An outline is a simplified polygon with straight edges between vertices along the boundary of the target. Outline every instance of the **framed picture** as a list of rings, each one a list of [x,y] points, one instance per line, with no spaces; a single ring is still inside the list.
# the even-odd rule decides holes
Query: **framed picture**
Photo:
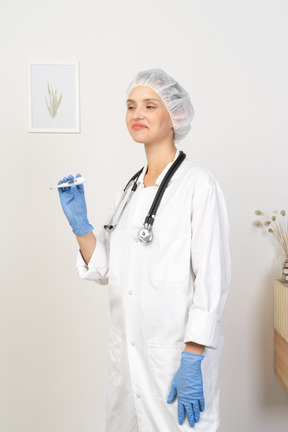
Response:
[[[27,61],[27,98],[28,120],[28,132],[61,133],[80,133],[79,90],[79,61],[67,62]]]

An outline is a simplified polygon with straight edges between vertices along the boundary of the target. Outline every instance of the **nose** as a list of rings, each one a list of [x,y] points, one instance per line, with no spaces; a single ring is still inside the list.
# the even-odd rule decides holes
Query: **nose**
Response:
[[[143,118],[143,114],[141,109],[140,107],[136,107],[134,111],[133,116],[134,120],[138,119],[142,119]]]

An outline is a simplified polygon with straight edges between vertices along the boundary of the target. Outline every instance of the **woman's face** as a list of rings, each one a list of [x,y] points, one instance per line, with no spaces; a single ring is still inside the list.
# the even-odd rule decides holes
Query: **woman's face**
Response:
[[[129,132],[134,141],[146,144],[158,142],[169,139],[172,140],[174,135],[173,126],[170,115],[160,96],[153,90],[149,87],[145,86],[136,86],[131,91],[128,97],[127,102],[126,124]]]

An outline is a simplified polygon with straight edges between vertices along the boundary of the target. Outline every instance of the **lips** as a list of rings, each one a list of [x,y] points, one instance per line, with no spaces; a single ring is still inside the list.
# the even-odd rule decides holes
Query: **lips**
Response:
[[[137,123],[133,125],[132,128],[132,129],[137,130],[139,130],[147,128],[147,126],[143,124]]]

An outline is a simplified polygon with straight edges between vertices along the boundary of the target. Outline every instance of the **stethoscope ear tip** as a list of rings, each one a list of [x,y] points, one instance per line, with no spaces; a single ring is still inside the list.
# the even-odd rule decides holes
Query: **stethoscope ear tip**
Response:
[[[110,231],[111,231],[116,227],[113,225],[104,225],[105,230],[109,232]]]

